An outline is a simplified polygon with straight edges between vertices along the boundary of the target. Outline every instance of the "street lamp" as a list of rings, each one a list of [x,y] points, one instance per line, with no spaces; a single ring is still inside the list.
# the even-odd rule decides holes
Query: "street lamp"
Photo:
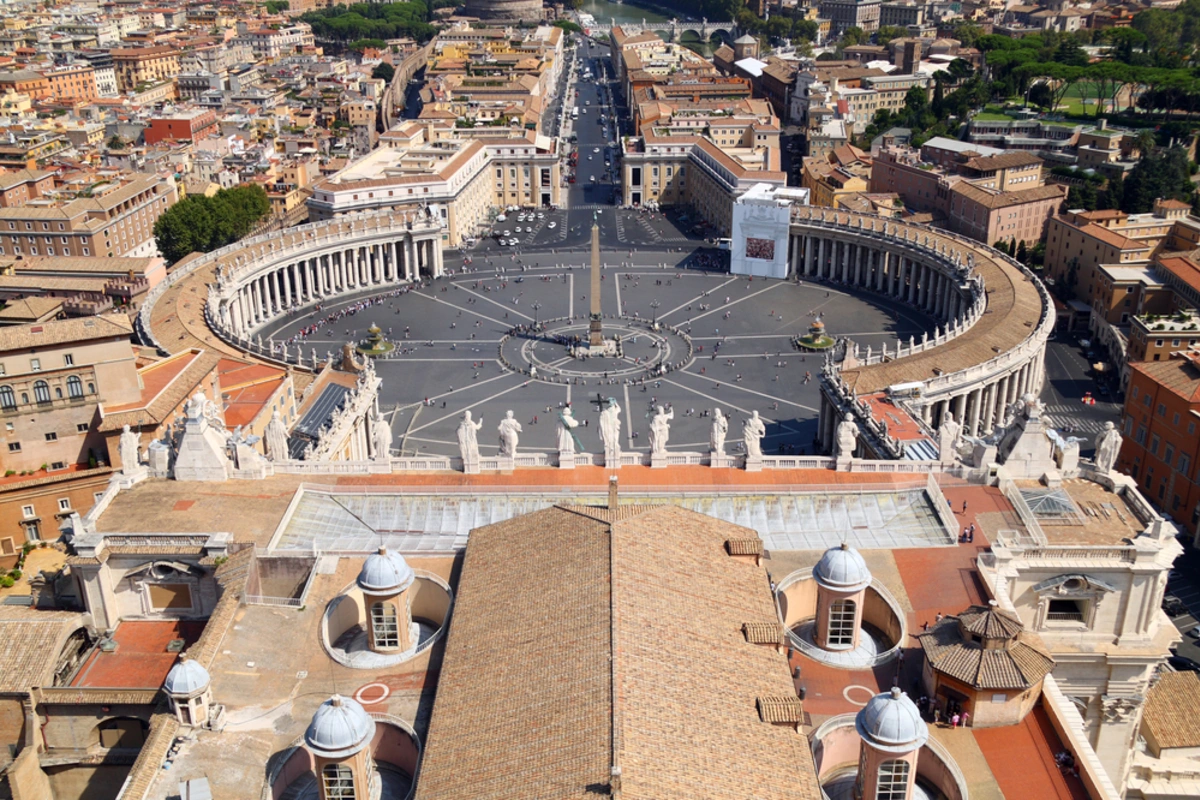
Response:
[[[650,306],[653,310],[653,325],[657,327],[657,310],[662,304],[656,299],[650,302]]]
[[[543,306],[538,302],[534,302],[531,307],[535,312],[535,328],[539,326],[538,317],[538,311]]]

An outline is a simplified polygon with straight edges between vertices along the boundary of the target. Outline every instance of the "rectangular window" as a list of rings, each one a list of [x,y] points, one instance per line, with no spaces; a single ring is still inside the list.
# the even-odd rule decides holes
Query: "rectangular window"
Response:
[[[90,427],[88,423],[79,423],[76,427],[77,432],[84,433],[88,431]]]
[[[71,502],[69,498],[59,498],[58,501],[58,507],[60,511],[69,511],[71,508]]]
[[[45,441],[50,442],[57,441],[57,432],[48,432],[44,434]]]
[[[8,444],[8,451],[13,453],[21,451],[21,446],[20,442],[12,442]]]
[[[30,367],[31,371],[36,372],[41,370],[40,358],[30,358]]]
[[[1165,418],[1166,410],[1165,404],[1160,403],[1157,407],[1157,412],[1158,416]]]
[[[64,354],[63,358],[65,366],[73,366],[74,364],[73,354]]]
[[[35,510],[33,505],[26,505],[22,507],[22,513],[23,517],[27,519],[35,517]]]

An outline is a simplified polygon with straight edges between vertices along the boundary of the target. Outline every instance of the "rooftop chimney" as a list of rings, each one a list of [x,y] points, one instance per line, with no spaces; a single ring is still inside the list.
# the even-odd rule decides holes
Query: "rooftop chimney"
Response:
[[[614,510],[618,507],[618,477],[615,475],[609,477],[608,498],[608,508]]]

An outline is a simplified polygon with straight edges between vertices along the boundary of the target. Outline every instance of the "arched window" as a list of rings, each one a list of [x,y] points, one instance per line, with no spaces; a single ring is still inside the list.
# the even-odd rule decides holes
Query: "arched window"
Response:
[[[74,399],[83,397],[83,388],[81,379],[77,376],[69,376],[67,382],[68,394],[70,398]]]
[[[371,607],[373,639],[376,648],[394,648],[399,647],[399,639],[397,617],[395,606],[391,603],[385,602],[376,602]]]
[[[55,387],[55,397],[58,399],[62,399],[63,397],[62,387]]]
[[[881,763],[879,767],[875,800],[907,800],[907,794],[910,765],[907,761],[899,760],[889,760]]]
[[[10,410],[16,408],[16,403],[15,394],[11,386],[4,385],[0,387],[0,409]]]
[[[350,768],[342,764],[327,764],[322,771],[322,778],[324,786],[324,797],[328,800],[354,800],[355,795],[353,774]]]
[[[50,390],[47,382],[39,380],[34,385],[34,389],[35,401],[38,403],[47,403],[51,402]]]
[[[89,382],[87,385],[87,393],[90,394],[94,394],[95,392],[95,388],[93,383]]]
[[[829,614],[829,624],[826,640],[828,645],[849,647],[853,644],[856,606],[855,601],[847,599],[840,599],[833,602],[830,607]]]

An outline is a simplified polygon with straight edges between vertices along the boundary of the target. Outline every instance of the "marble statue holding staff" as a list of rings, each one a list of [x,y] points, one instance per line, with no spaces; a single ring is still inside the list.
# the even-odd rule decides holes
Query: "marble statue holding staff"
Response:
[[[838,424],[836,431],[836,442],[835,457],[840,458],[852,458],[857,441],[858,433],[858,427],[854,420],[854,415],[848,412],[844,416],[842,422]]]
[[[605,466],[619,465],[621,456],[620,437],[621,424],[620,419],[621,408],[615,398],[609,397],[603,410],[600,415],[600,434],[605,450]]]
[[[275,409],[265,429],[264,442],[266,446],[267,454],[272,461],[279,461],[288,458],[287,431],[277,408]]]
[[[479,459],[479,449],[477,439],[477,433],[482,427],[482,418],[478,421],[473,421],[470,410],[465,410],[457,432],[457,438],[464,463],[477,463]]]
[[[119,438],[118,449],[122,464],[122,473],[129,474],[139,467],[138,451],[139,447],[139,435],[131,431],[130,425],[125,424]]]
[[[951,461],[956,454],[961,435],[961,425],[956,421],[952,412],[947,411],[938,429],[940,457],[943,461]]]
[[[518,434],[523,430],[519,422],[514,419],[513,411],[508,410],[505,417],[498,426],[499,434],[499,455],[503,458],[515,458],[519,438]]]
[[[729,426],[727,417],[725,416],[720,408],[714,408],[712,412],[713,420],[710,432],[710,449],[713,454],[725,456],[725,441]]]
[[[763,455],[761,441],[766,432],[765,425],[759,416],[758,411],[754,410],[751,417],[743,423],[743,439],[748,459],[761,459]]]
[[[1122,437],[1112,421],[1105,422],[1104,429],[1097,438],[1095,442],[1095,452],[1094,459],[1096,471],[1101,474],[1108,474],[1113,468],[1117,459],[1122,443]]]
[[[393,432],[390,422],[384,418],[382,413],[376,410],[373,420],[373,426],[375,453],[375,460],[380,461],[389,459],[391,455],[391,446],[393,439]]]
[[[574,418],[571,407],[567,406],[558,415],[557,437],[558,449],[561,454],[574,455],[577,447],[582,451],[582,447],[573,431],[580,423]]]
[[[651,426],[649,434],[652,455],[666,455],[666,447],[669,437],[669,421],[674,418],[674,411],[666,412],[664,406],[658,405],[651,422]]]

